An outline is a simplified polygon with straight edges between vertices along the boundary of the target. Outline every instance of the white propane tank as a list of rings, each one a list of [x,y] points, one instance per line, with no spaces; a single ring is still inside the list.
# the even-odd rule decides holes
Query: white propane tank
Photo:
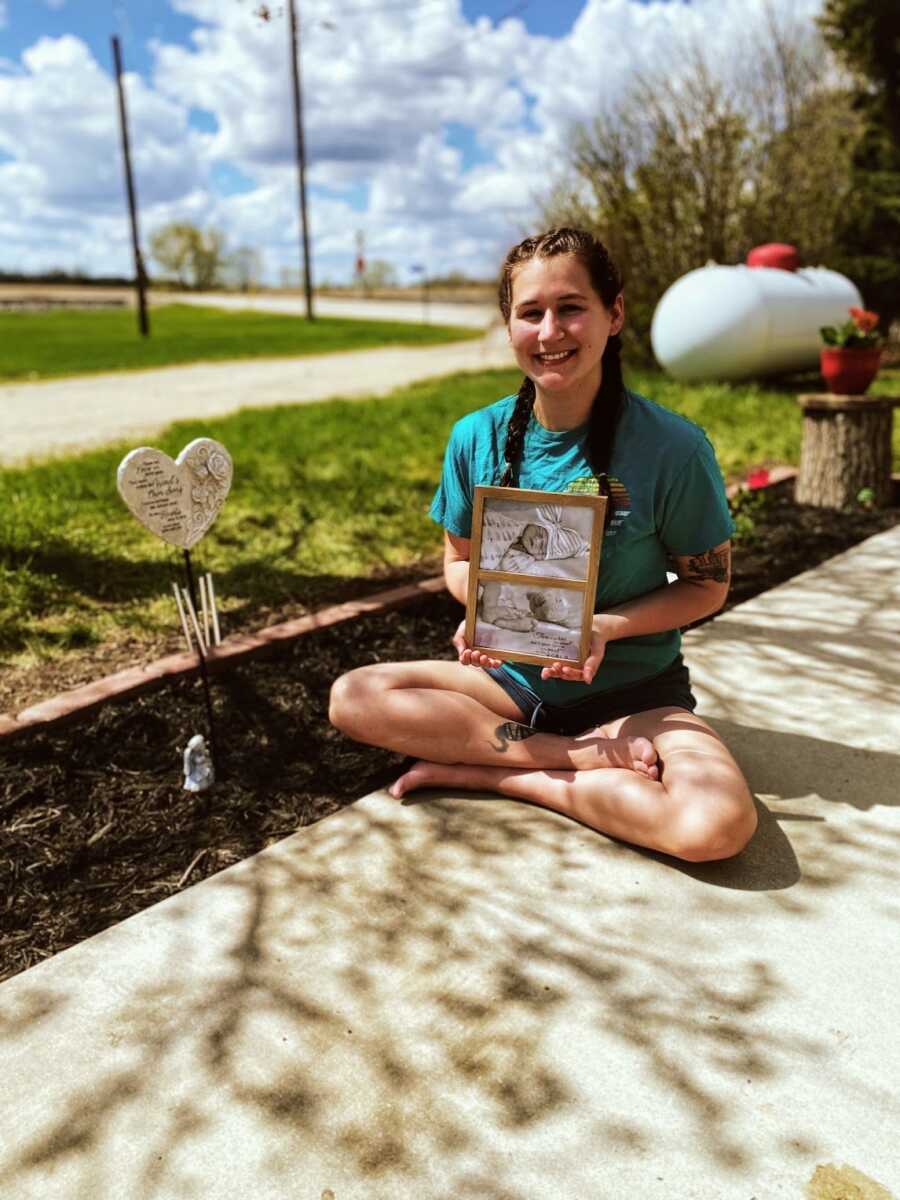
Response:
[[[862,299],[855,285],[843,275],[822,267],[787,270],[769,267],[711,265],[689,272],[668,288],[657,305],[651,325],[651,344],[659,364],[676,380],[733,380],[818,366],[821,345],[820,326],[844,324],[851,306],[862,306]]]

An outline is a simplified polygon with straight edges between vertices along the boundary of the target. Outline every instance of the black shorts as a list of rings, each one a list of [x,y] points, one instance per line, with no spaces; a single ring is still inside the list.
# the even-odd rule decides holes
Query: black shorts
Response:
[[[662,707],[678,707],[694,712],[697,702],[691,690],[688,668],[679,654],[669,666],[659,673],[627,686],[598,694],[566,706],[554,705],[541,700],[531,687],[511,676],[504,667],[488,669],[487,673],[501,685],[523,714],[523,722],[538,731],[574,736],[618,718]]]

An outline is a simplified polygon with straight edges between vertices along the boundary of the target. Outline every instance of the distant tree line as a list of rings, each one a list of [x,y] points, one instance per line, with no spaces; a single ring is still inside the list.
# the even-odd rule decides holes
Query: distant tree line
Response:
[[[681,275],[708,262],[739,263],[756,243],[786,240],[796,245],[804,262],[845,271],[859,286],[867,305],[879,309],[886,324],[900,315],[900,175],[894,174],[900,149],[896,108],[900,38],[897,0],[827,0],[819,29],[780,23],[770,8],[766,28],[757,45],[744,44],[741,71],[723,75],[697,46],[687,48],[682,76],[639,77],[619,102],[573,131],[570,162],[542,206],[545,223],[576,223],[596,231],[626,274],[629,333],[635,348],[648,352],[651,316],[662,292]],[[891,25],[895,31],[890,55],[878,50]]]
[[[185,289],[206,290],[224,286],[246,291],[260,284],[262,277],[262,256],[258,249],[243,245],[229,251],[225,234],[217,228],[202,229],[188,222],[173,222],[158,229],[150,236],[149,247],[151,256],[165,274],[165,280]]]
[[[102,287],[129,286],[133,285],[133,279],[129,277],[89,275],[79,270],[55,269],[36,273],[12,272],[0,270],[0,283],[36,283]]]
[[[160,271],[151,273],[150,283],[158,285],[168,283],[184,289],[207,290],[218,287],[227,287],[245,291],[260,284],[262,277],[262,255],[253,247],[241,246],[229,251],[224,233],[216,229],[205,230],[187,223],[173,223],[158,229],[150,238],[150,254]],[[131,286],[135,282],[132,277],[90,275],[80,270],[54,269],[35,273],[0,271],[0,283],[33,283],[87,286]]]

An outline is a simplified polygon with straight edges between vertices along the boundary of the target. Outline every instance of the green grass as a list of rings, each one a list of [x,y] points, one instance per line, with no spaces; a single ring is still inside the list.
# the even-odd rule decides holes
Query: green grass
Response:
[[[137,333],[135,314],[129,310],[0,314],[0,380],[29,380],[198,362],[261,357],[308,355],[394,345],[423,346],[480,337],[480,331],[454,327],[319,317],[312,324],[299,317],[247,311],[229,311],[173,303],[150,310],[151,336],[144,338]]]
[[[657,371],[628,371],[627,382],[629,387],[686,416],[706,429],[715,446],[720,466],[727,480],[742,478],[753,465],[799,464],[802,420],[796,397],[799,393],[822,391],[822,381],[817,374],[780,386],[761,383],[677,383]],[[881,371],[875,389],[881,394],[900,395],[900,369]],[[894,420],[894,470],[900,470],[900,420]]]
[[[212,436],[227,445],[235,462],[234,487],[216,524],[193,553],[199,569],[213,571],[226,620],[252,622],[304,606],[313,607],[345,594],[351,581],[433,561],[440,548],[440,532],[427,516],[450,426],[459,416],[517,388],[517,372],[492,371],[433,380],[398,390],[387,397],[245,411],[216,421],[180,421],[153,442],[174,457],[194,436]],[[180,554],[145,531],[126,510],[115,489],[116,467],[132,443],[45,463],[0,471],[0,657],[21,664],[113,640],[153,638],[176,627],[169,587],[182,568]],[[701,423],[711,436],[727,478],[740,478],[752,465],[799,461],[801,414],[792,393],[753,385],[680,385],[652,372],[629,372],[629,385]],[[900,395],[900,370],[880,376],[879,389]],[[900,464],[900,431],[895,431],[895,459]]]

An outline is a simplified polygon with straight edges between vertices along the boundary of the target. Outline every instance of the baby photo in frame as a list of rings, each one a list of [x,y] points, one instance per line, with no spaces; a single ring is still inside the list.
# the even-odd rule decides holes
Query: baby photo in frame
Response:
[[[557,662],[582,663],[588,655],[607,499],[598,495],[477,486],[475,492],[465,637],[470,647],[498,658],[547,665]]]

